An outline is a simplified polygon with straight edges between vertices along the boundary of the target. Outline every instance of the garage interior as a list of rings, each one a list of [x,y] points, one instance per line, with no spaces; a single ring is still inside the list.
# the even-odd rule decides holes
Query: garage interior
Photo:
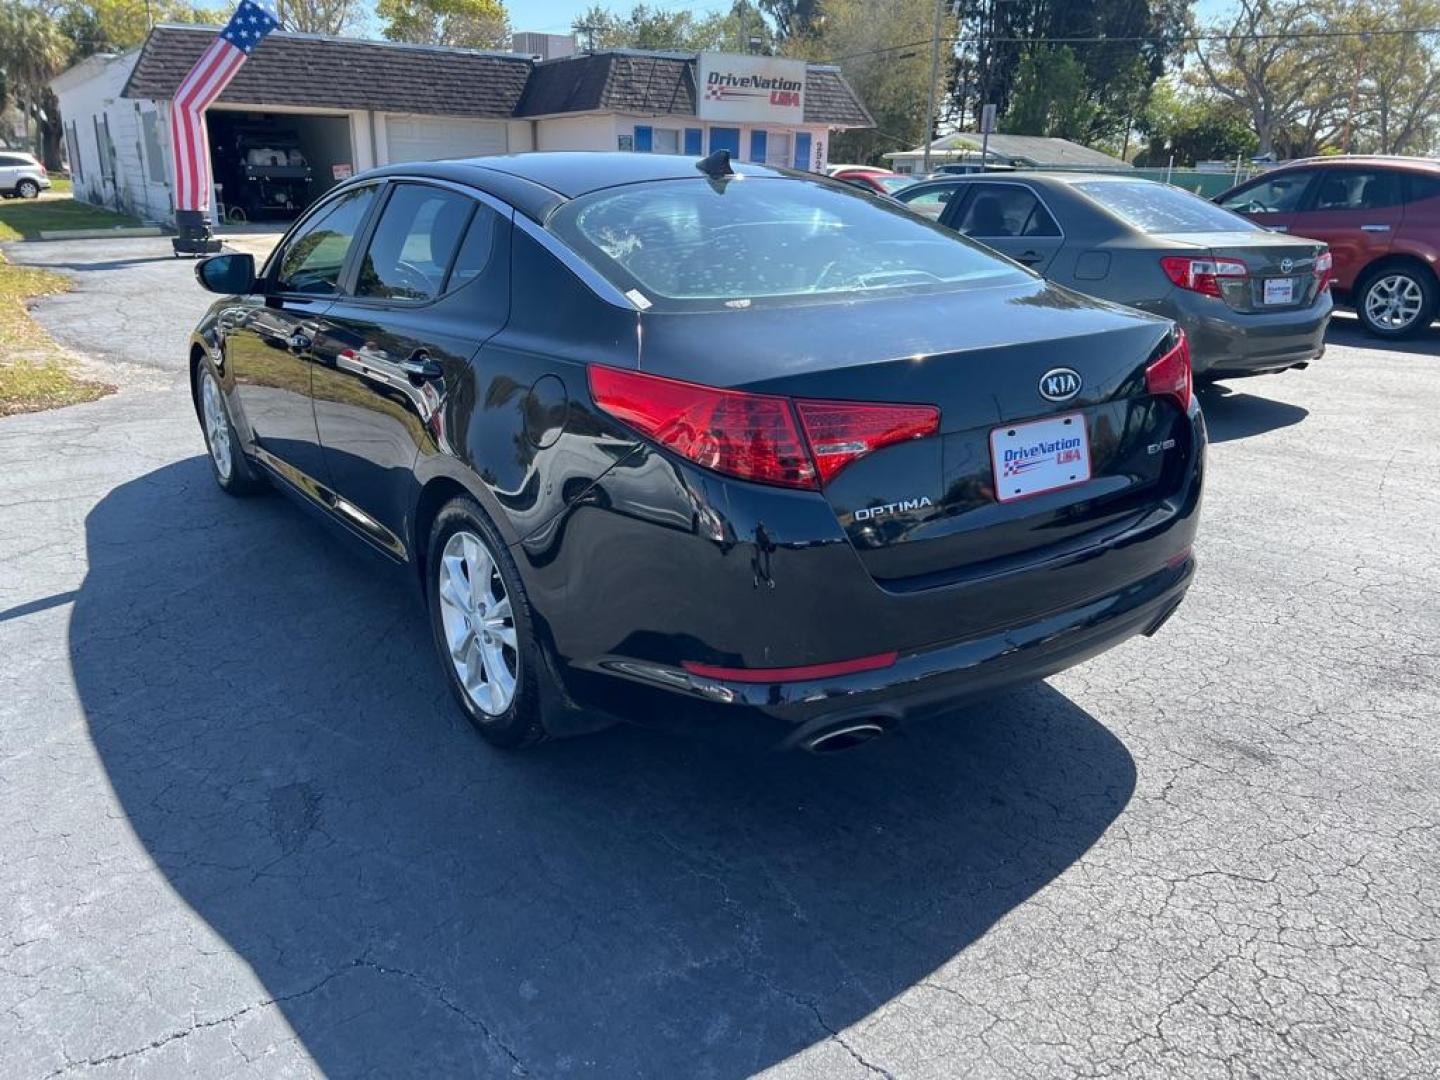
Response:
[[[218,190],[220,219],[230,223],[290,220],[344,178],[335,176],[337,166],[352,167],[354,161],[348,116],[334,115],[242,111],[211,107],[207,112],[212,171]]]

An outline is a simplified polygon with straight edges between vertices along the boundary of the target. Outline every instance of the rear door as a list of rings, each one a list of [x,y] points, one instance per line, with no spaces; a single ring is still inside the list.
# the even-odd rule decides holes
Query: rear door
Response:
[[[1403,174],[1397,170],[1382,169],[1331,168],[1323,170],[1301,209],[1292,217],[1290,233],[1328,244],[1334,260],[1333,272],[1337,286],[1346,289],[1352,288],[1360,271],[1389,251],[1403,216]]]
[[[1043,274],[1065,242],[1061,229],[1037,192],[1026,183],[1006,181],[967,184],[968,198],[960,205],[954,199],[941,220],[943,224]]]
[[[509,306],[509,217],[469,194],[439,185],[408,181],[392,184],[381,212],[345,284],[344,294],[324,313],[315,342],[314,395],[316,421],[339,511],[350,523],[402,558],[405,517],[413,503],[413,465],[422,446],[433,450],[443,436],[435,417],[445,396],[461,383],[461,370],[483,342],[504,326]]]

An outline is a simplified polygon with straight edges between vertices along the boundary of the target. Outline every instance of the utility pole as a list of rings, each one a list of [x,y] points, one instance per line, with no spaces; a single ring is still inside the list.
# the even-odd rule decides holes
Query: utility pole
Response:
[[[944,0],[935,0],[932,37],[928,103],[926,117],[925,142],[922,165],[922,174],[930,174],[932,145],[935,137],[936,109],[940,42]]]

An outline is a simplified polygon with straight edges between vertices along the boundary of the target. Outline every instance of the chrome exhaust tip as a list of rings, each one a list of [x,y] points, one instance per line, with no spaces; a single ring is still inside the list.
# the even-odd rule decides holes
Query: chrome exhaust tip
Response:
[[[886,728],[881,723],[871,720],[862,720],[845,723],[821,732],[805,740],[802,745],[809,753],[826,754],[838,753],[855,748],[885,733]]]

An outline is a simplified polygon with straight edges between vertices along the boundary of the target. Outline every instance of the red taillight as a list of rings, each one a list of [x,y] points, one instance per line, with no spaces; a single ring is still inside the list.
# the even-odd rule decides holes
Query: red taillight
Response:
[[[1162,268],[1171,281],[1177,286],[1211,296],[1221,297],[1221,279],[1244,279],[1248,277],[1248,267],[1241,260],[1207,257],[1168,256],[1161,259]]]
[[[40,176],[43,178],[48,178],[48,171],[42,163],[39,167]]]
[[[601,409],[682,456],[709,469],[750,480],[801,488],[816,488],[816,472],[796,424],[791,405],[787,398],[717,389],[666,378],[600,366],[589,367],[589,380],[592,397]]]
[[[1317,280],[1316,290],[1317,294],[1329,287],[1332,278],[1333,268],[1333,255],[1327,250],[1317,256],[1314,265],[1314,274]]]
[[[1188,342],[1183,331],[1176,329],[1177,343],[1169,352],[1147,366],[1145,373],[1147,392],[1159,396],[1168,395],[1176,398],[1184,412],[1188,410],[1192,394],[1192,371]]]
[[[749,480],[798,488],[816,488],[859,457],[897,442],[933,434],[939,428],[939,410],[932,406],[899,405],[820,401],[792,402],[789,398],[722,389],[602,366],[588,368],[591,394],[598,407],[669,449],[708,469]],[[796,421],[797,409],[808,443]]]
[[[728,668],[688,661],[682,663],[683,669],[692,674],[725,681],[751,683],[768,683],[809,681],[880,669],[892,666],[898,658],[898,653],[894,651],[850,660],[786,668]]]
[[[939,428],[940,409],[926,405],[901,405],[802,400],[796,402],[796,408],[816,462],[822,484],[827,482],[846,466],[864,455],[893,444],[935,434]]]

